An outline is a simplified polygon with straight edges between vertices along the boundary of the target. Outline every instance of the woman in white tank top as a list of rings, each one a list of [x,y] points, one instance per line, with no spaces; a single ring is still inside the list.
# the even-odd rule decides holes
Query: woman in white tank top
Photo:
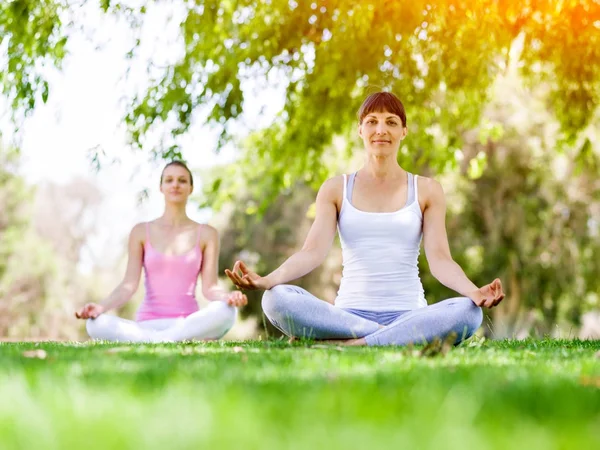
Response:
[[[431,341],[437,337],[444,339],[455,332],[457,343],[473,334],[482,323],[482,307],[494,307],[505,297],[499,278],[480,288],[472,283],[451,256],[445,226],[445,199],[441,184],[431,179],[412,175],[398,165],[397,156],[401,142],[407,135],[405,110],[399,99],[391,93],[379,92],[369,96],[360,108],[358,133],[364,142],[366,157],[364,166],[357,173],[335,177],[323,182],[316,199],[316,216],[302,249],[286,260],[278,269],[263,277],[250,270],[241,260],[225,272],[240,289],[264,289],[263,310],[271,322],[288,336],[321,339],[338,339],[353,345],[401,345]],[[303,289],[286,283],[306,275],[323,262],[334,240],[336,228],[340,235],[343,253],[343,275],[334,305],[318,299]],[[417,262],[421,240],[432,273],[440,282],[461,295],[427,306],[419,276]]]

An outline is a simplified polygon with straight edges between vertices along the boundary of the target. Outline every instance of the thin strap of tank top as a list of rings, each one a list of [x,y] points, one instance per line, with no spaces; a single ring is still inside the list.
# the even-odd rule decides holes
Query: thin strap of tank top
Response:
[[[201,236],[202,225],[199,225],[198,228],[197,235],[196,246],[198,246],[200,244]]]
[[[412,199],[418,203],[418,185],[417,181],[418,175],[414,175],[413,178],[414,179],[413,184],[414,199]]]
[[[407,172],[408,177],[407,178],[407,200],[405,206],[411,205],[413,202],[415,198],[414,185],[414,175],[411,173]]]
[[[348,180],[347,187],[346,189],[346,184],[345,182],[346,196],[347,200],[351,203],[352,203],[352,198],[353,188],[355,180],[356,172],[354,172],[348,176]]]

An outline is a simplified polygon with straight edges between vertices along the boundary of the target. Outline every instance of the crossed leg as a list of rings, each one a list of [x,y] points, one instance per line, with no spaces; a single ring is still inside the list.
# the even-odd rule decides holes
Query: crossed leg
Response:
[[[210,303],[204,308],[184,318],[162,319],[137,322],[106,314],[102,314],[95,319],[87,319],[86,328],[90,337],[94,339],[121,342],[171,342],[189,340],[209,340],[218,339],[225,335],[236,321],[236,308],[219,301]]]
[[[319,299],[304,289],[293,285],[278,285],[265,292],[262,301],[262,307],[265,314],[271,323],[285,334],[292,337],[319,339],[347,339],[363,337],[376,331],[380,328],[379,324],[350,313]]]
[[[302,288],[291,285],[279,285],[265,292],[262,303],[263,309],[268,319],[279,329],[288,336],[318,339],[333,339],[348,340],[338,342],[353,345],[406,345],[410,343],[421,343],[430,342],[437,337],[444,339],[452,333],[457,333],[456,343],[470,337],[481,325],[483,316],[481,309],[466,297],[453,298],[422,308],[406,312],[389,325],[382,327],[377,323],[338,308],[320,300]]]

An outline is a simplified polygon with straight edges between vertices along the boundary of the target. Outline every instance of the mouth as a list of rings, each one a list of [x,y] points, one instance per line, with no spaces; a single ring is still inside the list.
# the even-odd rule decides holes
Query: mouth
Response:
[[[389,144],[392,142],[388,140],[373,140],[372,143],[377,144]]]

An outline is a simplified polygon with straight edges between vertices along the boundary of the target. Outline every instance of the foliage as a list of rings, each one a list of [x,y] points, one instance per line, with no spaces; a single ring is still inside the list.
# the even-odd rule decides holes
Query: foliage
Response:
[[[2,213],[0,221],[0,337],[17,337],[78,338],[80,325],[73,319],[73,311],[88,295],[87,279],[75,276],[82,243],[69,234],[69,229],[63,226],[57,238],[53,239],[51,233],[57,231],[55,226],[68,211],[69,196],[62,197],[63,207],[44,217],[42,223],[36,223],[35,193],[18,174],[18,151],[0,148],[0,209]],[[47,201],[52,190],[50,185],[45,192]]]
[[[581,139],[561,154],[555,151],[561,137],[553,117],[545,110],[544,99],[545,83],[535,89],[525,90],[516,76],[510,74],[497,81],[495,88],[496,96],[487,107],[481,126],[466,134],[461,172],[446,177],[446,187],[450,187],[448,232],[454,256],[476,283],[481,285],[499,277],[504,281],[508,296],[500,308],[493,310],[494,323],[489,333],[499,337],[528,332],[529,328],[541,335],[554,334],[556,324],[577,324],[581,314],[596,306],[599,291],[600,253],[600,185],[597,181],[600,155],[593,151],[586,153],[591,140],[596,140],[594,123],[584,131]],[[424,270],[426,286],[436,299],[448,295]],[[482,156],[485,166],[474,178],[470,177],[472,162]],[[586,165],[579,164],[583,153],[587,159]],[[491,129],[496,129],[493,136],[488,135]]]
[[[14,112],[21,110],[27,113],[32,111],[40,99],[45,103],[49,95],[49,86],[43,71],[47,67],[60,67],[66,52],[67,37],[62,15],[69,5],[65,0],[10,0],[0,2],[0,64],[6,67],[0,73],[0,87],[11,103]]]
[[[250,86],[267,86],[285,98],[284,107],[269,127],[262,129],[248,145],[245,165],[258,159],[263,191],[272,194],[291,177],[317,186],[327,174],[320,159],[336,135],[347,136],[355,126],[355,111],[366,94],[378,89],[391,89],[403,99],[409,111],[411,139],[400,158],[415,171],[427,166],[438,172],[456,163],[455,154],[461,146],[463,132],[476,126],[489,98],[489,88],[498,75],[505,71],[511,58],[516,58],[523,76],[533,85],[545,80],[550,87],[549,100],[562,127],[564,142],[573,142],[579,131],[587,126],[600,100],[600,3],[596,0],[480,0],[475,2],[456,0],[398,2],[374,0],[358,2],[343,0],[301,2],[288,0],[252,1],[195,0],[168,3],[172,11],[181,11],[181,59],[166,65],[161,72],[152,59],[147,61],[152,78],[146,92],[132,99],[126,117],[133,144],[168,159],[181,155],[177,137],[187,132],[196,119],[222,127],[220,146],[233,135],[233,126],[247,108],[248,102],[261,103],[261,91],[252,93]],[[15,107],[34,108],[37,93],[45,100],[49,87],[40,74],[40,67],[62,62],[71,25],[66,18],[82,5],[64,0],[13,0],[0,5],[0,33],[8,70],[2,74],[3,89]],[[122,17],[139,31],[151,9],[167,3],[102,0],[96,4],[104,12]],[[152,148],[147,137],[157,130],[174,137],[165,148]],[[138,37],[135,48],[127,54],[133,59],[143,42]],[[216,182],[223,193],[228,185]]]
[[[291,177],[317,186],[326,175],[321,163],[323,152],[337,135],[347,136],[355,127],[355,112],[367,92],[389,88],[403,99],[409,111],[411,138],[400,157],[414,169],[430,166],[435,172],[455,163],[455,153],[461,146],[463,132],[475,126],[488,100],[491,83],[506,69],[510,58],[517,58],[523,75],[531,84],[544,80],[550,83],[550,95],[566,138],[573,139],[587,124],[600,99],[600,3],[593,0],[550,1],[484,0],[473,2],[453,0],[433,2],[422,0],[410,2],[354,1],[347,0],[303,2],[276,0],[266,2],[205,0],[186,4],[185,18],[181,24],[183,58],[165,68],[163,75],[154,80],[145,95],[135,98],[127,118],[134,145],[144,147],[147,134],[161,126],[175,136],[186,133],[202,107],[210,106],[208,122],[222,125],[222,141],[229,136],[230,125],[240,118],[249,101],[261,102],[244,88],[259,78],[285,92],[285,107],[270,126],[258,132],[247,148],[247,157],[241,164],[265,174],[262,182],[263,192],[275,192]],[[172,156],[176,146],[164,150],[166,156]]]

